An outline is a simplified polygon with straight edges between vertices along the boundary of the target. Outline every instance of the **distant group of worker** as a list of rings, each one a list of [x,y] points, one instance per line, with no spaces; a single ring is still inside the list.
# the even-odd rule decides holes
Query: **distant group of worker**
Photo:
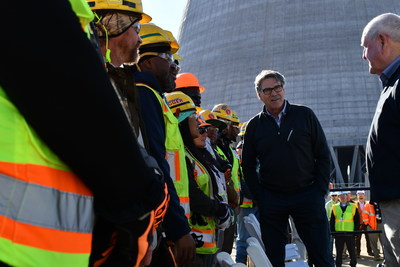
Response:
[[[307,250],[309,265],[334,266],[328,216],[334,232],[353,231],[364,223],[368,229],[377,229],[376,224],[366,223],[365,213],[374,216],[373,206],[360,201],[358,207],[364,214],[357,220],[356,207],[339,194],[340,203],[329,204],[331,212],[325,210],[325,197],[329,190],[330,155],[324,132],[315,114],[310,108],[290,103],[285,99],[285,77],[276,70],[262,70],[255,79],[256,95],[264,105],[263,110],[248,121],[241,123],[237,113],[226,103],[218,103],[210,110],[201,108],[201,94],[206,90],[193,73],[180,72],[179,44],[171,32],[149,22],[153,19],[143,11],[142,0],[69,0],[31,2],[33,1],[7,1],[5,19],[11,23],[4,30],[2,44],[5,50],[0,76],[0,266],[63,266],[124,267],[153,266],[213,267],[217,265],[215,255],[221,251],[230,253],[236,241],[236,262],[247,262],[246,240],[249,236],[242,218],[253,212],[259,218],[266,255],[274,266],[285,266],[285,247],[288,235],[288,219],[290,215]],[[400,98],[397,94],[400,65],[400,17],[394,14],[385,14],[369,22],[362,35],[363,57],[370,62],[370,72],[385,76],[384,89],[371,130],[366,150],[372,200],[380,202],[387,243],[384,247],[386,266],[400,266],[399,238],[400,206],[398,147]],[[341,252],[346,243],[351,257],[351,267],[356,265],[356,252],[353,238],[336,235],[336,266],[342,266]],[[24,19],[34,17],[34,29],[26,30],[26,20],[14,19],[15,14]],[[369,235],[375,259],[380,259],[376,247],[376,239]]]
[[[350,266],[356,266],[357,260],[361,255],[361,241],[362,233],[353,234],[354,231],[361,231],[382,230],[381,224],[382,220],[379,204],[375,202],[373,203],[365,199],[365,190],[357,190],[357,200],[353,202],[350,191],[334,191],[330,192],[330,199],[325,205],[327,215],[330,222],[330,226],[331,232],[337,233],[334,235],[336,251],[336,265],[341,267],[343,255],[350,256]],[[364,233],[365,235],[367,252],[369,256],[373,256],[375,261],[382,261],[378,247],[378,238],[382,246],[384,235],[379,233]],[[331,251],[333,248],[333,236],[331,242]],[[349,255],[344,252],[347,247]]]

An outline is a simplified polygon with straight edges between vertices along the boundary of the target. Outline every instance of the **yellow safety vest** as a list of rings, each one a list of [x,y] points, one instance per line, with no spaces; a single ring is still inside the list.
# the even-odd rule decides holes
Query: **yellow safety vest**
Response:
[[[0,87],[0,194],[0,261],[13,266],[39,266],[43,267],[66,266],[88,266],[91,249],[92,232],[94,220],[92,192],[83,183],[40,139]]]
[[[335,230],[338,231],[354,231],[354,216],[357,211],[357,207],[355,204],[351,203],[350,202],[343,213],[342,209],[339,202],[339,204],[335,204],[332,208],[333,214],[335,217]]]
[[[92,233],[94,221],[93,202],[93,196],[91,191],[40,139],[7,96],[0,85],[0,204],[0,261],[12,266],[39,266],[43,267],[64,266],[88,266],[91,249]],[[70,0],[71,6],[79,18],[83,29],[87,30],[87,25],[94,17],[85,0]]]
[[[155,95],[160,103],[162,109],[166,131],[166,138],[165,142],[166,152],[166,158],[170,167],[170,175],[173,180],[176,191],[180,201],[180,204],[184,210],[186,216],[189,220],[190,212],[190,204],[189,193],[188,174],[185,159],[185,150],[183,140],[181,136],[177,119],[170,109],[167,104],[157,91],[145,84],[137,83],[136,86],[142,86],[152,91]]]
[[[231,177],[233,184],[234,188],[238,195],[240,195],[240,187],[239,168],[240,167],[239,160],[240,160],[239,157],[234,149],[230,147],[231,153],[232,151],[232,156],[233,160],[231,173],[232,177]],[[222,150],[217,146],[216,148],[219,155],[225,160],[229,162],[227,157]],[[240,201],[240,198],[238,198],[238,201]]]
[[[202,236],[202,240],[204,243],[202,247],[196,249],[196,253],[201,254],[215,254],[218,250],[216,243],[216,223],[213,217],[200,216],[204,219],[203,220],[208,224],[204,225],[192,224],[189,219],[189,223],[192,229],[191,232]],[[189,159],[194,165],[194,177],[198,186],[203,193],[209,197],[211,196],[211,190],[212,186],[209,174],[204,166],[186,149],[186,155]]]
[[[82,0],[69,0],[70,3],[72,8],[79,19],[81,25],[83,30],[84,30],[88,37],[89,39],[90,35],[90,31],[88,26],[90,22],[94,19],[94,15],[86,1]]]

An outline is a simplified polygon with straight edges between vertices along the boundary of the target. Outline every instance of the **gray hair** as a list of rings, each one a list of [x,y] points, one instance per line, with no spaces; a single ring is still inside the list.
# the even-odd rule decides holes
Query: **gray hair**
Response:
[[[379,15],[372,19],[365,27],[363,31],[361,40],[374,40],[380,34],[386,34],[392,39],[397,42],[400,42],[400,16],[396,14],[392,13],[385,13],[380,15]]]
[[[269,78],[273,78],[280,82],[282,86],[285,84],[285,77],[280,73],[276,71],[272,70],[263,70],[256,76],[255,80],[254,85],[255,83],[255,89],[257,92],[261,90],[260,86],[261,86],[262,81]]]

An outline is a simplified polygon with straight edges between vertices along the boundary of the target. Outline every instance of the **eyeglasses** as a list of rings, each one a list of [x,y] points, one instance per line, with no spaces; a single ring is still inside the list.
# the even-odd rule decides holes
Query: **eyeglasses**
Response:
[[[260,90],[265,94],[263,95],[271,95],[272,91],[275,91],[277,93],[281,92],[283,90],[283,86],[279,84],[279,85],[274,86],[276,87],[268,88],[264,88]]]
[[[197,120],[198,118],[198,114],[194,112],[195,113],[193,113],[187,117],[195,119]]]
[[[218,132],[219,130],[219,128],[213,126],[209,126],[207,129],[207,131],[208,131],[212,130]]]
[[[141,29],[141,25],[137,19],[131,26],[132,27],[133,27],[136,33],[139,34],[139,33]]]
[[[236,125],[230,124],[230,126],[239,130],[240,130],[240,126]]]
[[[175,64],[174,61],[173,55],[171,53],[167,53],[163,52],[165,53],[157,53],[157,55],[155,56],[162,58],[166,60],[170,65]]]
[[[174,62],[174,58],[172,54],[168,52],[162,52],[164,53],[158,52],[146,52],[140,55],[141,59],[142,58],[145,56],[155,56],[161,58],[165,60],[171,65],[177,65]]]
[[[204,135],[202,134],[207,133],[208,129],[207,127],[199,127],[198,130],[201,135]]]

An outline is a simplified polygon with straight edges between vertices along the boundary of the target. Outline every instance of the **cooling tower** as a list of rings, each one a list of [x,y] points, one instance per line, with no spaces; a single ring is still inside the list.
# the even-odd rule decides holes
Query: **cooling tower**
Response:
[[[360,39],[363,28],[374,16],[387,12],[400,13],[399,0],[239,0],[188,0],[179,35],[180,55],[185,59],[181,62],[182,72],[194,73],[206,90],[202,95],[202,108],[210,108],[219,103],[226,103],[237,112],[242,123],[261,111],[262,104],[257,98],[254,87],[254,79],[262,69],[274,69],[286,76],[286,97],[291,103],[302,104],[310,107],[314,110],[324,129],[332,153],[335,170],[333,177],[337,182],[363,182],[364,147],[380,90],[379,76],[368,74],[368,63],[362,60],[362,49]]]

